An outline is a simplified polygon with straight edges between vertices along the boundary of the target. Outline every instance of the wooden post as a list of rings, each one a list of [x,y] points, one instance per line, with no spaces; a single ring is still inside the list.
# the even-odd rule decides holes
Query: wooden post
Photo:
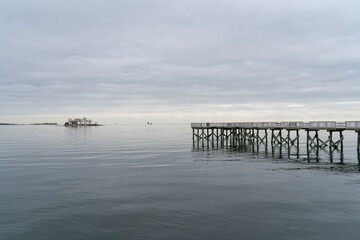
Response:
[[[229,129],[229,135],[228,133],[229,142],[229,146],[233,145],[232,144],[232,129]]]
[[[200,142],[199,133],[199,128],[197,128],[197,146],[199,149],[199,140]]]
[[[308,129],[306,130],[307,132],[307,154],[308,162],[310,162],[310,147],[309,149],[310,145],[309,147],[310,142],[309,144],[310,138],[310,134]]]
[[[239,144],[239,130],[237,127],[235,130],[236,135],[235,142],[235,143],[236,148]]]
[[[251,135],[252,139],[251,141],[252,147],[252,152],[255,152],[255,131],[253,127],[252,132],[252,137]]]
[[[214,148],[214,128],[212,128],[211,131],[212,131],[211,136],[212,134],[212,148]]]
[[[250,131],[252,131],[252,135],[251,138],[252,140],[251,139],[253,145],[255,142],[255,129],[254,128]]]
[[[237,131],[239,131],[239,147],[243,146],[242,145],[242,129],[241,128]]]
[[[297,156],[296,154],[298,160],[300,157],[300,153],[299,148],[296,148],[296,152]]]
[[[225,138],[226,131],[223,127],[222,129],[222,147],[224,147],[226,143],[226,136]]]
[[[330,162],[333,163],[333,143],[332,136],[332,132],[330,129],[329,134],[329,148]]]
[[[246,148],[247,140],[247,131],[245,127],[243,130],[243,137],[244,135],[243,143],[245,148]]]
[[[291,130],[288,129],[287,132],[288,132],[287,139],[288,153],[288,158],[290,158],[290,151],[291,153],[290,144],[291,139],[290,136]]]
[[[237,130],[235,127],[233,130],[233,146],[236,147],[237,145]]]
[[[223,127],[221,130],[221,147],[224,147],[225,145],[225,130]]]
[[[315,133],[316,141],[316,161],[319,162],[319,140],[318,131],[317,129]]]
[[[341,130],[339,131],[340,139],[341,143],[340,141],[341,146],[340,153],[341,155],[340,158],[342,164],[344,159],[343,146],[343,134]]]
[[[207,128],[207,137],[206,135],[207,141],[207,146],[209,149],[209,136],[210,138],[209,133],[209,128]]]
[[[232,141],[232,146],[235,147],[236,145],[235,140],[236,142],[236,134],[235,136],[236,132],[236,130],[234,127],[232,130],[232,137],[233,143]]]
[[[239,147],[242,147],[243,143],[243,133],[241,127],[239,130]]]
[[[227,146],[231,146],[231,129],[228,129],[227,132]]]
[[[231,134],[232,130],[230,128],[228,131],[228,146],[231,146],[232,142],[231,143],[232,139]]]
[[[233,147],[237,146],[236,145],[235,140],[236,142],[236,129],[234,128],[233,127],[232,132],[233,136],[232,137],[233,142],[232,143]]]
[[[224,130],[222,127],[220,130],[221,134],[220,132],[220,147],[223,147],[224,145]]]
[[[296,130],[297,138],[297,148],[299,151],[299,130]]]
[[[226,142],[226,146],[228,146],[228,139],[229,141],[228,136],[228,129],[225,129],[225,136]]]
[[[202,148],[204,148],[204,128],[202,128],[202,136],[201,134],[202,140]]]
[[[241,128],[239,128],[238,131],[238,146],[241,147],[242,143],[242,135]]]
[[[266,156],[268,152],[268,136],[267,129],[265,129],[265,152]]]
[[[360,152],[360,130],[357,130],[359,131],[355,131],[357,132],[357,137],[358,135],[357,140],[357,151]]]
[[[256,153],[259,154],[259,129],[255,129],[257,130],[256,137],[257,141],[256,139]]]
[[[241,127],[239,130],[239,145],[241,149],[243,145],[243,131]]]
[[[193,148],[195,148],[195,129],[193,128],[192,130],[193,134],[192,139],[193,137],[192,141],[193,139]]]
[[[288,147],[290,147],[291,141],[291,130],[289,129],[287,129],[288,134],[287,135],[287,141]]]
[[[357,132],[357,149],[358,163],[360,167],[360,130],[355,131]]]
[[[272,157],[274,157],[274,129],[271,129],[271,143]]]
[[[232,146],[233,142],[233,135],[232,132],[233,134],[233,129],[229,129],[229,145]]]

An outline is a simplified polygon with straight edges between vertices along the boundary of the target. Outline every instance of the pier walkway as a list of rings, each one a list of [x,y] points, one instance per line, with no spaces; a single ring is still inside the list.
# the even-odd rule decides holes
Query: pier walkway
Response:
[[[348,121],[344,122],[328,121],[320,121],[302,122],[298,122],[233,122],[211,123],[191,123],[193,134],[193,145],[199,147],[223,147],[228,146],[237,148],[245,145],[249,142],[253,146],[261,144],[265,144],[267,150],[268,143],[270,140],[272,151],[276,146],[280,146],[280,152],[283,145],[287,146],[289,153],[292,146],[296,147],[299,155],[299,142],[300,136],[299,131],[306,131],[306,140],[307,156],[309,160],[312,149],[316,149],[316,156],[319,156],[319,149],[329,148],[330,158],[332,162],[332,154],[335,150],[340,152],[340,159],[343,164],[343,142],[344,138],[343,131],[355,131],[357,134],[357,158],[360,166],[360,121]],[[322,139],[319,136],[320,130],[328,132],[328,139]],[[334,136],[335,132],[339,137]]]

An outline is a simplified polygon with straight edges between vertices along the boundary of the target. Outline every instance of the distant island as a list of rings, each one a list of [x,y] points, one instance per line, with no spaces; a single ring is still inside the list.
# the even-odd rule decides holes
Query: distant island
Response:
[[[69,127],[87,126],[103,126],[97,123],[98,122],[93,123],[93,121],[84,117],[82,118],[74,118],[76,119],[69,118],[67,122],[65,122],[64,126]]]
[[[59,125],[56,123],[36,123],[26,124],[22,123],[24,124],[9,123],[0,123],[0,125]]]

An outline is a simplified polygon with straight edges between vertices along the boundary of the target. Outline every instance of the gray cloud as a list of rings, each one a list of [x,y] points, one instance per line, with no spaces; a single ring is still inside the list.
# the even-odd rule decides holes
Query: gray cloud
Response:
[[[48,114],[66,114],[78,111],[98,114],[123,112],[127,113],[170,112],[176,111],[189,114],[210,109],[217,111],[258,111],[257,105],[263,110],[273,111],[274,117],[282,111],[280,106],[296,106],[303,111],[314,110],[325,115],[330,111],[323,106],[333,105],[334,111],[350,111],[354,106],[345,102],[360,102],[359,92],[360,46],[359,36],[360,22],[360,4],[356,1],[309,1],[305,0],[293,1],[276,0],[270,1],[182,1],[178,2],[164,1],[42,1],[38,0],[20,1],[12,0],[0,2],[0,116]]]

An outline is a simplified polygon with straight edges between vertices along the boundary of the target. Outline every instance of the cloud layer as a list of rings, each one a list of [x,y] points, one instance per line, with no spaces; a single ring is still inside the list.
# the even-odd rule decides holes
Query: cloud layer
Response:
[[[0,2],[0,120],[23,116],[47,115],[66,116],[77,113],[102,116],[142,115],[171,116],[185,120],[224,120],[219,114],[230,120],[284,119],[308,119],[332,117],[337,119],[360,118],[356,111],[360,105],[360,31],[360,2],[348,0],[340,1],[325,0],[313,1],[303,0],[287,1],[283,0],[203,1],[136,1],[88,0],[70,1],[10,0]]]

